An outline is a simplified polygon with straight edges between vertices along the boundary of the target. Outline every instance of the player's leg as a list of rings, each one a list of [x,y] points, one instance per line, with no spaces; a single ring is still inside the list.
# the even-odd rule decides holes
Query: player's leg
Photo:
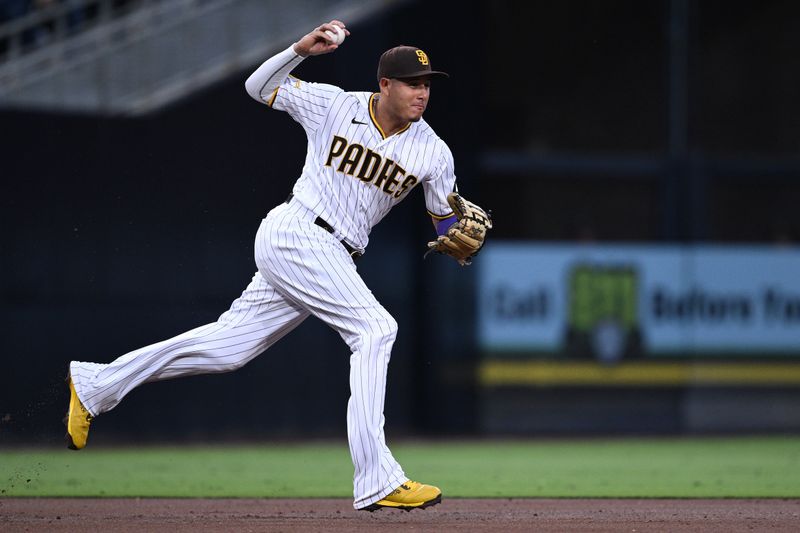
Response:
[[[247,363],[302,322],[309,313],[277,292],[260,274],[256,273],[251,282],[241,295],[217,321],[194,329],[177,336],[139,349],[124,355],[109,364],[103,364],[73,361],[70,365],[70,374],[79,400],[93,417],[111,410],[132,390],[143,383],[185,376],[233,371]]]
[[[377,300],[358,274],[354,264],[342,245],[324,230],[313,223],[315,217],[293,202],[266,219],[257,238],[256,260],[260,270],[269,281],[294,300],[301,301],[315,315],[337,330],[351,349],[350,370],[351,396],[348,405],[348,435],[351,455],[355,467],[354,482],[354,505],[357,509],[366,508],[384,498],[408,480],[386,444],[384,433],[384,403],[386,380],[391,351],[397,332],[397,323]]]

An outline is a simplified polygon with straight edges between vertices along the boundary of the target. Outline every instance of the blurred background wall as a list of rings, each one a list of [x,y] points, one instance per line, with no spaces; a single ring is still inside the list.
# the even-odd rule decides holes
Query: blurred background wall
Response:
[[[351,90],[374,90],[377,61],[383,50],[402,43],[420,46],[451,79],[434,85],[426,119],[453,150],[461,192],[494,212],[492,240],[470,269],[422,253],[433,232],[417,192],[376,227],[358,271],[401,325],[391,364],[386,406],[388,435],[769,432],[800,430],[800,187],[798,73],[793,61],[800,39],[794,28],[800,9],[795,2],[650,1],[318,2],[295,14],[290,2],[129,0],[97,2],[0,2],[0,123],[2,159],[0,294],[2,378],[0,390],[0,438],[5,442],[49,443],[61,439],[67,363],[73,359],[107,362],[131,350],[217,319],[255,273],[252,242],[261,217],[286,197],[301,169],[306,146],[302,129],[287,116],[258,105],[245,94],[242,83],[259,63],[325,19],[341,18],[353,34],[336,54],[306,60],[294,74]],[[143,386],[103,419],[92,440],[112,442],[344,436],[349,350],[333,331],[312,319],[239,372]]]

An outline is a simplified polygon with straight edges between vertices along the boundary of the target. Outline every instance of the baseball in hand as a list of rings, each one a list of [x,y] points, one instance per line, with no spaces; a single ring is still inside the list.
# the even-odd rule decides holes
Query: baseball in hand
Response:
[[[325,30],[325,32],[332,40],[333,44],[340,45],[344,41],[346,36],[344,30],[340,27],[336,25],[332,25],[335,30],[335,32],[329,30]]]

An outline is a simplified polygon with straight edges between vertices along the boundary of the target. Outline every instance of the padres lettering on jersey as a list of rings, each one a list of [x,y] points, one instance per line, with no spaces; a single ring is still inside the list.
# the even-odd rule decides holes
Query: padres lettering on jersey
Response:
[[[376,95],[368,92],[348,92],[331,85],[306,82],[288,76],[268,101],[274,109],[285,111],[304,127],[309,143],[303,172],[292,189],[296,199],[330,224],[336,231],[335,235],[357,248],[365,249],[371,229],[420,182],[423,187],[428,211],[434,216],[445,217],[452,213],[445,197],[454,189],[455,178],[452,155],[449,149],[423,119],[386,138],[369,110]]]
[[[348,141],[344,137],[334,136],[325,165],[330,167],[334,159],[339,159],[338,172],[351,176],[382,189],[384,193],[400,198],[409,188],[414,186],[418,180],[416,176],[406,175],[406,171],[396,162],[388,158],[384,159],[373,151],[355,143],[348,145]],[[400,179],[405,176],[401,184]]]

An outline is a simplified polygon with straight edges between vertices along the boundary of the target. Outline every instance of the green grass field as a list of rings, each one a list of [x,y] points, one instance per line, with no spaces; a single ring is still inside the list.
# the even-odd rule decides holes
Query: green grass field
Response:
[[[433,442],[394,444],[393,451],[412,479],[440,485],[447,497],[621,497],[654,498],[800,497],[800,437],[768,437],[754,438],[639,439]],[[90,446],[79,452],[57,449],[50,450],[0,449],[0,488],[2,496],[139,497],[351,497],[352,465],[344,442],[332,444],[314,444],[212,447],[153,447],[104,449]]]

